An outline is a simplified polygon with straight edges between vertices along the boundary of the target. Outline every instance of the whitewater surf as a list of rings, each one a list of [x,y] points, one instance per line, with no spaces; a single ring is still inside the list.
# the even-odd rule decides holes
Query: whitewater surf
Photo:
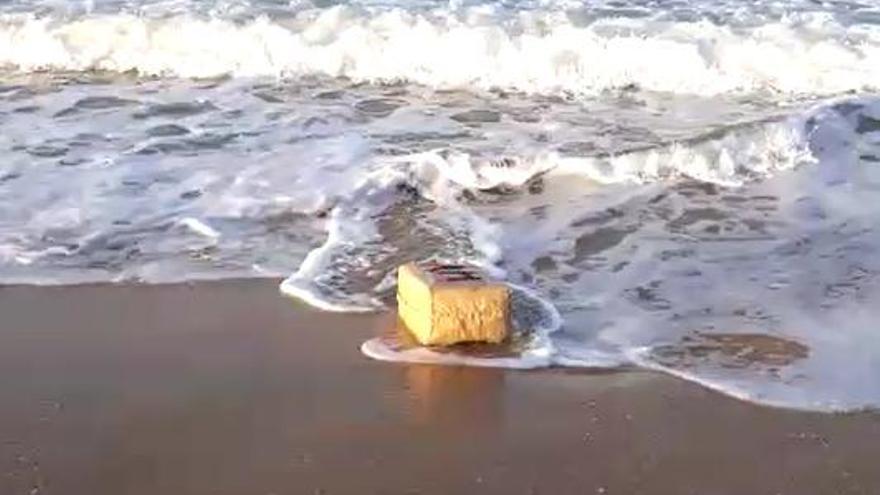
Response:
[[[522,289],[542,316],[540,339],[520,355],[476,361],[453,355],[400,355],[371,341],[362,350],[372,357],[522,368],[635,366],[668,372],[740,398],[777,406],[832,411],[880,406],[880,341],[875,336],[878,313],[880,146],[880,10],[866,4],[788,1],[758,6],[712,0],[659,6],[649,2],[339,2],[90,2],[71,4],[21,0],[0,6],[0,276],[2,284],[71,284],[102,281],[164,282],[241,277],[282,277],[281,291],[328,311],[377,311],[392,301],[394,269],[405,261],[435,257],[472,263]]]

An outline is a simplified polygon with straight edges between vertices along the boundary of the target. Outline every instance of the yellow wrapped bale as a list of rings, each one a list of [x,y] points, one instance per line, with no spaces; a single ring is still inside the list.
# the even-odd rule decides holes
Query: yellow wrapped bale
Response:
[[[409,263],[399,268],[397,297],[399,316],[405,326],[422,345],[449,345],[464,342],[479,342],[500,343],[507,337],[509,329],[510,296],[508,287],[504,284],[488,282],[476,268],[459,265],[444,265],[436,263],[421,264]]]

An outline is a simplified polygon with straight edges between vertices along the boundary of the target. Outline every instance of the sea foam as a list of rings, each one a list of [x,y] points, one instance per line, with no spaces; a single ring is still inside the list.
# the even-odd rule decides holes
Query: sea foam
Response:
[[[880,239],[875,228],[880,184],[880,106],[872,95],[878,76],[878,27],[854,9],[810,3],[779,12],[721,2],[694,3],[701,15],[641,9],[632,15],[597,13],[571,2],[493,4],[345,5],[321,9],[304,4],[281,15],[230,15],[178,5],[172,12],[128,14],[100,4],[92,14],[1,14],[0,61],[6,68],[0,94],[0,273],[3,283],[160,282],[244,276],[286,277],[281,291],[329,311],[381,311],[393,300],[393,271],[402,262],[433,257],[478,264],[500,280],[530,290],[526,300],[558,317],[525,322],[536,338],[521,354],[491,358],[392,348],[380,339],[363,344],[363,352],[378,359],[510,367],[562,366],[591,367],[637,366],[672,373],[748,401],[817,410],[849,410],[880,405],[875,331],[880,284]]]
[[[547,342],[518,358],[462,356],[423,349],[397,350],[376,338],[361,348],[369,356],[384,360],[524,368],[552,365],[586,367],[633,365],[666,371],[743,399],[779,406],[819,410],[848,410],[876,405],[880,384],[869,378],[876,370],[869,322],[877,316],[871,302],[880,292],[876,274],[880,272],[880,240],[872,227],[875,172],[864,156],[878,156],[874,126],[879,121],[876,100],[846,100],[821,106],[787,120],[760,124],[688,143],[616,157],[569,162],[554,156],[520,160],[507,174],[494,167],[492,181],[480,174],[485,162],[447,154],[395,158],[390,182],[367,181],[372,195],[385,190],[383,202],[356,201],[379,207],[370,214],[340,215],[338,221],[381,217],[402,182],[444,209],[440,221],[464,227],[469,239],[483,239],[458,253],[459,259],[503,267],[500,276],[536,287],[536,298],[563,314],[564,334],[538,332]],[[506,185],[514,190],[525,185],[523,169],[538,175],[555,201],[537,210],[512,200],[503,210],[461,194]],[[336,262],[320,265],[318,272],[308,273],[301,267],[294,279],[329,282],[311,297],[337,297],[334,291],[347,286],[348,244],[332,233],[319,251]],[[843,387],[834,370],[843,367],[866,381],[858,387]],[[605,183],[586,195],[565,185],[579,180]],[[377,260],[361,249],[358,258]]]
[[[70,18],[38,17],[31,14],[7,14],[0,18],[0,64],[22,70],[83,70],[136,71],[144,75],[203,78],[231,75],[289,77],[316,74],[376,82],[407,81],[440,88],[498,88],[528,92],[594,95],[610,89],[637,88],[651,91],[707,95],[759,92],[813,95],[875,89],[880,78],[880,27],[868,23],[849,28],[825,13],[802,13],[763,23],[734,26],[699,20],[601,18],[587,23],[561,10],[511,12],[485,7],[415,11],[345,6],[324,9],[308,9],[291,18],[235,21],[188,14],[152,17],[143,15],[99,14]]]

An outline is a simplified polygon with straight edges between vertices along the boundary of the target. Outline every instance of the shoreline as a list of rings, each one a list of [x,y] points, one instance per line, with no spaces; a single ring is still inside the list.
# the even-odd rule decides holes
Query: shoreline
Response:
[[[666,374],[636,369],[603,371],[555,368],[526,371],[387,363],[370,360],[359,352],[360,344],[380,331],[381,315],[323,313],[278,294],[278,278],[156,284],[87,284],[72,286],[0,286],[0,489],[3,494],[64,494],[411,493],[714,493],[878,493],[880,477],[874,461],[880,454],[880,414],[873,412],[831,413],[807,412],[749,404]]]

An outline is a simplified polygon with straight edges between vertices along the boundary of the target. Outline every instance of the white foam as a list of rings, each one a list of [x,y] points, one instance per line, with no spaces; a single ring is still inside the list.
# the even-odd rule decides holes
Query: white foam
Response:
[[[622,154],[605,158],[555,158],[560,172],[585,175],[591,179],[606,184],[623,182],[648,183],[685,177],[726,186],[739,186],[754,180],[768,177],[814,160],[807,146],[808,142],[803,130],[804,117],[800,115],[782,122],[731,130],[718,138],[710,138],[689,143],[674,143],[669,146]]]
[[[392,168],[385,168],[367,174],[348,196],[340,198],[339,204],[334,207],[326,224],[327,236],[323,244],[309,253],[296,272],[282,282],[281,291],[286,294],[303,300],[321,309],[344,312],[358,312],[373,311],[384,307],[381,302],[370,294],[349,292],[347,288],[332,284],[333,275],[351,270],[369,268],[370,261],[358,252],[359,247],[370,242],[379,240],[372,216],[391,205],[393,199],[393,186],[403,179],[399,172]]]
[[[511,12],[483,7],[415,12],[398,9],[338,6],[327,9],[308,9],[283,22],[262,17],[244,23],[184,14],[154,18],[122,14],[91,15],[71,20],[8,14],[0,18],[0,63],[26,72],[44,69],[134,71],[147,75],[190,77],[239,76],[293,76],[307,74],[343,76],[360,81],[407,81],[443,88],[506,88],[538,93],[597,94],[605,90],[635,86],[652,91],[709,95],[762,91],[814,95],[876,88],[880,75],[880,27],[866,23],[850,30],[827,14],[800,14],[763,24],[733,27],[704,21],[690,22],[652,19],[601,19],[584,26],[558,9]]]
[[[879,316],[872,302],[880,290],[875,273],[880,273],[880,237],[872,228],[879,213],[875,196],[880,180],[873,168],[859,157],[865,152],[880,156],[874,135],[863,128],[880,115],[880,108],[874,100],[848,100],[823,105],[793,119],[737,130],[714,138],[618,157],[558,163],[559,157],[543,157],[539,168],[555,201],[544,207],[534,230],[529,228],[529,202],[524,199],[499,208],[457,202],[455,192],[467,187],[492,185],[477,174],[479,160],[435,153],[398,159],[401,175],[427,195],[435,194],[446,211],[460,217],[463,211],[476,218],[497,217],[492,223],[471,222],[471,235],[490,247],[479,250],[504,263],[504,276],[529,272],[544,304],[549,296],[565,316],[565,334],[535,333],[547,338],[519,357],[487,358],[440,353],[425,349],[397,350],[378,338],[363,344],[362,351],[375,359],[425,363],[522,368],[547,366],[612,367],[630,364],[670,373],[738,398],[773,406],[826,411],[852,410],[880,405],[880,382],[876,378],[877,347],[871,329]],[[695,356],[692,365],[681,367],[665,361],[653,351],[685,343],[695,332],[758,335],[804,347],[788,361],[723,364],[728,355]],[[677,177],[692,177],[724,186],[722,192],[693,200],[670,189]],[[608,183],[584,198],[584,189],[566,188],[574,175]],[[559,266],[550,277],[531,269],[531,261],[542,255],[553,257]],[[589,255],[578,255],[577,244],[589,250],[617,232],[624,232],[623,237]],[[616,210],[603,221],[578,223],[580,214]],[[716,234],[705,234],[699,215],[727,227]],[[530,244],[520,233],[529,231],[541,241]],[[520,175],[513,171],[497,180],[503,182]]]
[[[593,268],[571,284],[550,283],[560,291],[579,295],[576,300],[561,300],[569,321],[580,321],[571,338],[559,343],[561,354],[577,355],[585,349],[608,350],[637,365],[667,372],[702,384],[735,397],[774,406],[830,411],[877,407],[880,392],[876,363],[880,350],[873,335],[877,309],[880,236],[874,231],[878,214],[875,163],[860,156],[878,156],[877,141],[864,131],[879,114],[876,99],[844,101],[816,108],[803,118],[805,146],[814,159],[801,161],[803,166],[720,194],[744,200],[744,208],[711,195],[699,203],[664,201],[651,208],[668,209],[668,217],[648,218],[618,246],[600,253],[609,267],[622,260],[628,264],[616,272]],[[681,345],[697,331],[708,334],[759,334],[805,346],[805,351],[784,364],[739,361],[720,352],[710,357],[695,355],[689,365],[677,366],[652,353],[656,350]],[[727,227],[715,236],[698,227],[709,223]],[[570,365],[591,365],[593,356],[559,362]],[[701,224],[696,215],[682,221],[695,211],[718,215]],[[668,231],[678,220],[688,227]],[[759,198],[765,204],[752,203],[748,197]],[[733,366],[725,366],[724,359],[733,359]],[[743,225],[759,225],[757,232]]]
[[[880,108],[871,98],[827,102],[807,112],[756,105],[754,97],[703,99],[635,92],[587,100],[432,91],[418,86],[375,87],[311,78],[278,84],[243,79],[214,83],[160,79],[100,84],[53,83],[58,74],[21,76],[1,90],[3,159],[0,163],[0,272],[3,284],[131,280],[158,282],[227,277],[289,275],[281,290],[313,305],[335,311],[376,310],[392,289],[389,275],[401,261],[437,256],[479,264],[500,278],[530,288],[562,313],[566,328],[535,344],[533,355],[479,363],[417,351],[402,355],[372,342],[363,351],[380,358],[513,367],[560,366],[610,367],[634,363],[676,374],[748,400],[791,407],[836,410],[880,405],[874,302],[880,297],[876,194],[880,187],[877,121]],[[336,9],[337,19],[304,16],[292,21],[208,21],[179,16],[153,19],[115,15],[74,20],[20,19],[0,29],[34,31],[6,43],[35,43],[32,51],[2,52],[23,62],[45,60],[71,68],[144,68],[175,76],[177,70],[265,74],[333,72],[318,62],[394,45],[415,24],[439,40],[477,37],[457,73],[430,64],[417,70],[403,55],[368,67],[343,62],[341,72],[356,79],[404,77],[438,86],[523,85],[527,90],[594,92],[640,76],[601,79],[576,74],[557,88],[540,84],[549,60],[516,59],[527,79],[518,79],[504,50],[527,47],[528,30],[493,9],[469,18],[467,6],[446,17],[423,10],[399,22],[387,11]],[[863,85],[870,68],[873,27],[842,28],[832,18],[822,23],[787,18],[755,43],[778,42],[790,50],[793,63],[816,55],[797,51],[805,43],[832,44],[847,38],[864,59],[848,66],[849,80],[825,77],[843,72],[832,59],[811,59],[821,76],[787,80],[785,62],[755,72],[721,61],[689,75],[686,68],[644,69],[646,88],[682,83],[679,92],[826,91]],[[803,344],[811,351],[773,375],[764,367],[727,370],[708,359],[682,371],[651,352],[678,343],[694,329],[730,333],[755,332]],[[737,28],[644,19],[630,20],[627,29],[651,31],[629,43],[704,44],[710,60],[731,38],[699,38],[727,30],[739,42],[770,25],[765,22]],[[612,21],[579,24],[562,15],[543,27],[539,39],[566,47],[565,31],[608,39],[634,37]],[[247,48],[261,28],[278,33],[287,52],[269,43],[272,61]],[[149,113],[163,103],[209,101],[192,115]],[[463,122],[462,111],[496,111],[499,122]],[[394,108],[389,115],[361,110],[378,97]],[[189,134],[162,137],[150,131],[172,122]],[[144,26],[143,51],[126,40],[131,27]],[[120,31],[103,30],[100,23],[120,23]],[[486,39],[496,40],[501,53],[486,49]],[[213,36],[211,45],[186,36]],[[440,57],[427,46],[424,61]],[[244,50],[223,48],[225,39]],[[639,67],[623,57],[621,67]]]
[[[341,287],[331,287],[323,280],[371,265],[371,251],[359,252],[358,247],[382,240],[376,230],[376,217],[396,202],[395,188],[402,183],[415,188],[420,196],[443,208],[442,222],[466,232],[475,251],[465,261],[481,266],[497,277],[504,277],[506,272],[495,265],[504,257],[511,255],[502,226],[492,223],[461,201],[461,193],[466,190],[491,190],[501,187],[519,189],[538,176],[552,176],[567,182],[573,176],[605,184],[626,183],[649,183],[685,177],[726,185],[740,185],[813,161],[803,129],[804,116],[800,115],[787,120],[733,130],[718,137],[604,158],[567,158],[554,152],[537,154],[499,162],[454,151],[439,150],[389,158],[378,158],[363,166],[364,178],[347,193],[338,195],[338,202],[326,224],[327,238],[321,246],[310,253],[299,269],[281,284],[283,292],[326,310],[360,312],[384,307],[375,297],[363,293],[351,294]],[[565,227],[553,225],[544,242],[531,243],[530,261],[558,232],[551,229]]]
[[[368,357],[382,361],[421,364],[429,364],[455,366],[466,366],[517,369],[532,369],[550,366],[552,362],[551,356],[543,350],[527,351],[515,357],[480,357],[434,351],[428,348],[419,347],[403,350],[396,350],[389,347],[381,338],[374,338],[363,343],[360,350]]]
[[[199,219],[191,217],[185,217],[178,222],[180,224],[188,228],[198,234],[212,239],[216,239],[220,237],[220,233],[209,225]]]
[[[375,298],[364,294],[346,294],[321,285],[322,278],[339,269],[339,261],[336,251],[367,240],[371,235],[369,224],[359,225],[353,218],[344,218],[349,211],[338,207],[332,213],[331,218],[327,223],[327,237],[324,244],[310,252],[295,273],[284,280],[280,286],[281,292],[320,309],[337,312],[370,312],[382,308],[383,304]]]

